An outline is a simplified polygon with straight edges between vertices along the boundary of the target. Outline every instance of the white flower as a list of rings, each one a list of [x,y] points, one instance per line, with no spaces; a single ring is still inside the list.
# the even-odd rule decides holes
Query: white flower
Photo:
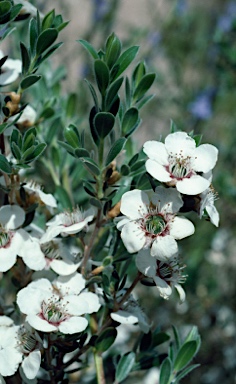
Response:
[[[200,174],[205,173],[213,169],[216,163],[218,155],[218,151],[217,148],[209,144],[203,144],[197,147],[194,139],[189,136],[184,132],[175,132],[167,136],[164,143],[153,141],[147,141],[142,148],[149,158],[146,163],[147,172],[151,174],[154,178],[171,186],[175,186],[179,192],[189,195],[193,195],[201,193],[209,187],[210,182]]]
[[[133,297],[132,295],[131,295],[126,302],[124,302],[119,310],[110,314],[111,318],[115,321],[119,322],[121,324],[134,324],[138,323],[140,327],[140,328],[144,333],[148,333],[150,329],[150,325],[146,316],[142,309],[140,307],[138,303]],[[120,290],[120,297],[122,300],[122,296],[125,292]]]
[[[162,261],[155,257],[151,256],[149,250],[141,250],[138,254],[136,258],[136,265],[139,271],[143,273],[144,275],[153,279],[160,293],[160,296],[164,298],[164,299],[168,299],[172,292],[172,287],[176,288],[180,296],[180,300],[182,303],[185,299],[185,293],[181,285],[186,279],[186,276],[182,274],[183,266],[180,266],[179,261],[177,255],[175,255],[167,261]]]
[[[6,322],[6,316],[4,316],[4,320],[0,326],[0,375],[5,376],[11,376],[17,371],[18,367],[22,360],[22,354],[18,351],[17,346],[17,335],[18,327],[13,325],[13,321],[12,323],[10,318],[8,322]]]
[[[207,190],[200,194],[200,203],[199,216],[201,219],[203,215],[205,210],[209,216],[211,222],[217,227],[219,226],[219,214],[214,204],[215,199],[216,201],[217,195],[212,186],[210,186]]]
[[[22,64],[21,60],[16,60],[8,58],[7,59],[1,68],[0,81],[0,86],[4,86],[12,83],[17,79],[22,70]],[[5,56],[1,50],[0,51],[0,59],[1,59]]]
[[[121,237],[128,252],[133,253],[140,251],[143,248],[151,247],[151,255],[157,257],[162,260],[166,260],[178,251],[177,241],[194,233],[194,227],[192,223],[185,218],[176,216],[175,214],[183,204],[180,194],[173,188],[156,187],[155,193],[149,193],[150,197],[143,191],[135,190],[125,193],[122,197],[120,210],[126,216],[120,220],[117,226],[121,231]]]
[[[91,292],[80,292],[84,284],[82,277],[78,273],[76,275],[68,278],[64,277],[60,277],[52,283],[46,279],[40,279],[31,283],[25,288],[19,291],[17,295],[17,303],[22,313],[26,314],[26,321],[34,328],[39,331],[48,332],[55,332],[59,331],[65,334],[71,334],[84,331],[88,324],[88,320],[81,316],[85,314],[90,314],[99,310],[100,304],[97,295]]]
[[[20,124],[27,128],[32,126],[35,124],[36,120],[37,113],[36,112],[30,105],[27,105],[24,109],[21,115],[19,113],[17,114],[15,114],[8,119],[8,122],[11,122],[15,121],[15,125],[16,124]],[[4,130],[4,136],[10,136],[15,128],[14,129],[14,125],[11,126]],[[16,122],[17,117],[19,117],[18,120]]]
[[[60,234],[63,236],[67,236],[72,234],[76,234],[84,229],[87,229],[88,222],[92,221],[94,217],[94,210],[95,209],[91,208],[86,211],[82,212],[78,207],[71,212],[67,211],[63,213],[58,214],[51,220],[45,224],[49,227],[46,232],[43,236],[41,240],[43,242],[48,242]]]

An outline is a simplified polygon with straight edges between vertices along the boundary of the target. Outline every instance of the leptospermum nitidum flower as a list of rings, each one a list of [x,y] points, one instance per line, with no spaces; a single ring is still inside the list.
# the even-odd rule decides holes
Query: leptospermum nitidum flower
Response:
[[[218,155],[218,151],[217,148],[210,144],[202,144],[197,147],[194,139],[184,132],[175,132],[167,136],[164,143],[156,141],[148,141],[143,145],[143,150],[149,158],[146,162],[146,168],[148,173],[160,182],[163,182],[170,186],[175,186],[179,192],[189,195],[195,195],[201,193],[209,187],[210,181],[203,177],[200,173],[206,173],[213,169],[216,163]]]
[[[180,265],[177,255],[174,255],[166,261],[159,260],[158,258],[151,256],[149,250],[141,250],[138,254],[136,258],[136,265],[139,271],[143,273],[144,275],[153,279],[160,293],[160,296],[167,300],[172,293],[172,287],[176,288],[179,294],[181,303],[185,300],[185,293],[181,285],[186,280],[186,276],[182,273],[184,267]]]
[[[64,277],[60,277],[53,282],[43,278],[30,283],[27,287],[19,291],[17,295],[17,303],[22,313],[26,314],[26,321],[34,328],[39,331],[48,332],[55,332],[59,331],[65,334],[71,334],[81,332],[85,330],[88,324],[88,320],[81,316],[85,314],[90,314],[98,311],[100,307],[98,296],[91,292],[81,292],[85,284],[81,275],[77,274],[68,278]]]
[[[0,81],[0,86],[4,86],[12,83],[17,79],[22,70],[22,63],[20,60],[16,59],[16,60],[8,58],[7,59],[1,68]],[[3,52],[0,49],[0,58],[1,60],[4,56]]]
[[[189,236],[194,233],[194,226],[188,219],[181,217],[177,217],[176,215],[183,203],[180,195],[176,189],[172,188],[165,188],[160,186],[153,192],[148,193],[138,190],[133,190],[126,193],[122,196],[120,211],[126,216],[119,221],[117,226],[121,231],[121,237],[128,252],[133,253],[137,252],[144,248],[151,248],[151,255],[157,257],[161,260],[165,260],[177,253],[178,247],[176,241]]]
[[[57,207],[57,203],[56,200],[52,194],[43,192],[42,187],[38,184],[32,181],[27,181],[29,182],[23,183],[22,187],[25,191],[32,203],[39,203],[48,207],[55,208]]]
[[[199,216],[201,219],[203,215],[205,210],[209,216],[211,223],[215,225],[217,228],[219,225],[219,214],[214,204],[214,202],[217,197],[217,195],[212,186],[209,187],[209,188],[200,194],[200,203]]]
[[[60,234],[64,236],[75,234],[87,228],[88,222],[92,221],[94,217],[94,210],[95,209],[91,208],[83,212],[78,207],[71,212],[67,211],[63,213],[58,214],[51,220],[46,224],[48,227],[46,232],[43,236],[41,240],[43,242],[48,242]]]

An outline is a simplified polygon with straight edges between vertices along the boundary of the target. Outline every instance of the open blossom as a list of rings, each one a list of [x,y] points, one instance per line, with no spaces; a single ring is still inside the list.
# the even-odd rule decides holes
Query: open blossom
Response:
[[[0,86],[4,86],[12,83],[17,79],[22,70],[22,63],[20,60],[16,59],[16,60],[8,58],[7,59],[1,68],[0,79]],[[0,59],[1,59],[5,56],[1,50],[0,51]]]
[[[160,186],[153,192],[148,193],[138,190],[133,190],[126,193],[122,196],[120,210],[125,216],[119,221],[117,226],[121,231],[121,237],[128,252],[133,253],[137,252],[144,248],[151,248],[151,255],[163,260],[169,259],[172,255],[177,253],[178,250],[177,241],[194,233],[194,226],[188,219],[175,216],[183,204],[180,194],[173,188],[165,188]]]
[[[90,314],[99,310],[100,306],[99,300],[97,295],[91,292],[81,292],[85,285],[85,282],[80,274],[76,274],[70,277],[60,277],[51,283],[49,280],[43,278],[33,282],[18,292],[17,297],[17,303],[22,313],[26,314],[26,321],[34,328],[39,331],[48,332],[55,332],[59,331],[65,334],[71,334],[84,331],[88,324],[88,320],[82,316],[85,314]]]
[[[212,170],[217,162],[218,152],[217,148],[210,144],[202,144],[197,147],[194,139],[189,136],[184,132],[175,132],[167,136],[164,143],[156,141],[147,141],[142,148],[149,158],[146,163],[146,168],[148,173],[160,182],[164,182],[170,186],[175,186],[179,192],[189,195],[193,195],[201,193],[209,187],[210,181],[203,177],[200,173],[206,173]]]
[[[64,236],[75,234],[87,228],[88,223],[93,220],[94,216],[94,212],[93,207],[83,212],[79,208],[75,208],[72,212],[68,211],[61,213],[57,215],[45,225],[49,226],[48,227],[46,232],[42,238],[42,242],[47,242],[51,240],[60,234]]]
[[[159,260],[158,258],[151,256],[149,250],[141,250],[138,254],[136,258],[136,265],[139,271],[143,273],[144,275],[153,279],[160,293],[160,296],[164,298],[164,299],[168,299],[172,292],[173,286],[179,292],[180,300],[182,303],[185,299],[185,293],[181,285],[186,279],[186,276],[182,273],[184,267],[180,265],[177,255],[173,255],[171,258],[166,261]]]
[[[18,326],[13,325],[13,321],[6,316],[0,316],[0,374],[4,377],[13,375],[17,370],[22,360],[22,354],[18,351],[17,346],[17,336]]]

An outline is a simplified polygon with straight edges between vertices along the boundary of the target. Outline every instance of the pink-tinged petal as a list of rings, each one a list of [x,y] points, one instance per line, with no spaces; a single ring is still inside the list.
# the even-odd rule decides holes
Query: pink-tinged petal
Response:
[[[160,296],[164,298],[164,299],[168,299],[169,297],[172,293],[172,289],[170,285],[168,285],[166,281],[157,276],[155,276],[154,279],[154,281],[160,293]]]
[[[145,234],[140,227],[137,222],[128,222],[123,228],[121,233],[121,237],[125,246],[129,253],[133,253],[137,252],[144,247],[146,240]]]
[[[159,164],[153,160],[149,159],[148,159],[145,164],[147,172],[157,180],[161,181],[162,182],[169,182],[173,180],[170,176],[170,173],[166,170],[164,166]]]
[[[21,366],[25,375],[28,379],[34,379],[36,376],[39,370],[41,362],[41,354],[39,350],[34,350],[36,351],[33,351],[26,357],[24,359]]]
[[[156,238],[152,245],[151,250],[151,255],[162,261],[166,261],[178,252],[178,248],[177,243],[173,237],[169,235],[163,237],[159,236]]]
[[[203,144],[196,148],[194,155],[194,160],[192,164],[193,169],[197,172],[204,172],[204,173],[208,172],[214,168],[217,161],[218,155],[218,149],[214,146],[210,144]]]
[[[151,200],[154,205],[158,205],[160,208],[160,212],[165,213],[177,213],[181,207],[182,207],[183,203],[180,193],[175,189],[177,188],[165,188],[161,186],[157,186],[155,190],[155,194],[153,194],[153,196]]]
[[[143,148],[144,153],[152,160],[153,160],[162,165],[168,165],[168,154],[164,144],[160,142],[156,141],[148,141],[144,143]]]
[[[134,190],[127,192],[122,196],[121,201],[120,211],[129,218],[133,220],[136,219],[143,217],[148,212],[147,207],[148,205],[149,207],[149,199],[146,193],[140,190]]]
[[[174,237],[177,241],[178,240],[182,239],[191,235],[195,232],[195,229],[193,223],[187,219],[183,217],[175,217],[173,221],[170,222],[170,235]]]
[[[45,320],[36,315],[29,315],[26,317],[26,321],[35,329],[39,331],[48,332],[58,331],[58,327],[53,325],[49,323]]]
[[[71,317],[61,323],[58,328],[59,328],[59,331],[65,334],[70,334],[77,333],[81,332],[85,330],[88,324],[88,320],[82,317],[73,316],[75,317]]]
[[[176,283],[175,286],[175,287],[178,292],[180,297],[180,301],[181,303],[185,301],[186,295],[184,290],[181,285]]]
[[[166,137],[165,141],[165,145],[169,155],[175,156],[180,157],[178,156],[183,156],[185,159],[188,155],[189,156],[191,157],[194,152],[196,145],[195,141],[189,136],[184,132],[177,132],[170,134]]]
[[[219,218],[220,220],[219,214],[217,210],[214,205],[209,205],[205,207],[206,210],[210,218],[211,223],[217,227],[219,226]]]
[[[201,176],[197,175],[195,175],[190,178],[186,178],[182,180],[177,181],[176,187],[179,192],[183,194],[190,195],[195,195],[201,193],[207,189],[209,187],[210,183],[209,181]]]
[[[151,256],[150,253],[150,249],[144,249],[139,251],[135,259],[135,262],[138,270],[148,277],[152,277],[156,276],[156,272],[157,266],[155,257]]]

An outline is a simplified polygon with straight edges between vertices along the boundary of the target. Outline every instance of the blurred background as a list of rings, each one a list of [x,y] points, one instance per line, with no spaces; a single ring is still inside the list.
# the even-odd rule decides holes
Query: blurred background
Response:
[[[77,111],[80,118],[87,116],[92,104],[84,81],[85,77],[92,78],[89,56],[75,40],[86,39],[97,48],[102,48],[109,34],[114,31],[122,41],[124,48],[131,45],[139,45],[140,49],[137,60],[145,60],[149,71],[158,74],[152,91],[156,95],[151,102],[141,110],[143,123],[133,138],[138,151],[147,139],[159,139],[169,134],[170,120],[174,121],[178,128],[185,131],[203,135],[202,143],[210,143],[219,148],[219,159],[213,175],[213,184],[218,196],[216,206],[220,213],[220,228],[215,228],[209,221],[199,220],[194,213],[187,216],[197,225],[195,235],[180,242],[181,254],[186,267],[185,271],[188,276],[185,286],[187,301],[181,305],[177,304],[177,295],[166,301],[160,298],[155,287],[140,287],[139,302],[156,324],[168,331],[173,324],[179,327],[183,334],[190,325],[197,325],[202,339],[202,346],[195,361],[202,365],[182,382],[186,384],[231,384],[236,382],[236,324],[235,320],[236,302],[236,133],[236,0],[145,0],[65,0],[37,0],[31,1],[43,14],[55,7],[57,14],[62,13],[64,20],[70,20],[69,25],[61,33],[60,38],[64,43],[63,47],[56,52],[52,65],[56,75],[63,79],[63,91],[77,94]],[[147,379],[147,384],[157,384],[157,376]],[[132,375],[125,383],[137,383],[137,378],[132,379]]]

